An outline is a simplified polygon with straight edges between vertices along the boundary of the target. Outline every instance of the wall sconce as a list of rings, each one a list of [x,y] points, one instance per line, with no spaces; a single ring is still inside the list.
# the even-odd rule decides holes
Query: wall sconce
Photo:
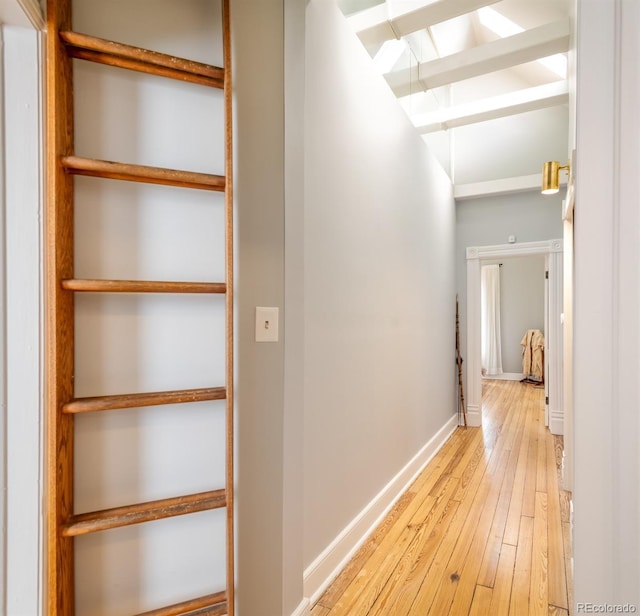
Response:
[[[543,164],[542,179],[542,194],[556,194],[559,190],[559,171],[565,169],[569,175],[570,170],[570,166],[568,162],[567,165],[561,166],[558,161],[548,161]]]

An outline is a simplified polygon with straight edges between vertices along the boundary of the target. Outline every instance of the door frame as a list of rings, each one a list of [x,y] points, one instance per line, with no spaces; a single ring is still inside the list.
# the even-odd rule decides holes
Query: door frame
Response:
[[[5,484],[0,506],[1,537],[0,542],[0,613],[43,615],[44,580],[43,521],[43,444],[42,359],[43,321],[42,286],[43,136],[43,20],[38,3],[30,0],[1,0],[0,6],[0,40],[2,44],[0,51],[0,198],[0,304],[2,308],[0,343],[0,394],[2,406],[2,424],[0,428],[0,468]]]
[[[548,362],[548,371],[546,382],[549,404],[548,423],[551,434],[563,434],[564,428],[562,352],[562,327],[561,323],[562,305],[563,242],[561,238],[551,240],[513,244],[469,247],[466,249],[467,271],[467,368],[466,372],[467,394],[467,421],[470,426],[482,426],[481,346],[480,311],[481,266],[483,261],[531,256],[544,256],[549,274],[548,287],[549,320],[548,329],[545,333],[545,352]]]

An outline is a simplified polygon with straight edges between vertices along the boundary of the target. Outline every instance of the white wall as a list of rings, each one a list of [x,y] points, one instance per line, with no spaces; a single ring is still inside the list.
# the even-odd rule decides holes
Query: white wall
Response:
[[[528,257],[524,258],[503,259],[501,269],[501,331],[503,372],[508,373],[522,373],[522,348],[520,344],[522,338],[527,329],[539,329],[544,331],[544,278],[545,266],[544,257]]]
[[[307,12],[307,70],[305,160],[305,422],[304,431],[305,520],[304,557],[308,566],[455,413],[455,295],[453,274],[454,212],[451,184],[405,116],[384,81],[375,74],[369,58],[333,2],[311,0]]]
[[[76,297],[76,396],[217,386],[224,383],[224,296],[98,296],[90,294]],[[224,280],[223,194],[77,177],[75,231],[76,277],[178,280]],[[76,513],[223,487],[224,483],[224,400],[190,405],[154,407],[85,415],[76,418],[75,506]],[[213,173],[224,173],[224,124],[222,91],[88,63],[75,62],[76,155]],[[132,613],[217,591],[225,587],[225,509],[221,509],[82,537],[75,540],[77,614]],[[209,0],[75,1],[74,30],[214,64],[222,65],[220,4]]]
[[[244,0],[232,3],[232,35],[234,71],[236,243],[237,257],[236,265],[237,407],[237,599],[239,616],[258,614],[285,615],[285,549],[285,534],[296,531],[295,504],[285,499],[284,442],[285,419],[284,408],[284,344],[288,337],[287,316],[281,313],[281,337],[278,343],[254,343],[255,306],[283,306],[285,273],[285,192],[284,169],[285,150],[284,43],[285,9],[283,0]],[[297,579],[293,578],[286,584],[298,585],[298,592],[287,590],[301,599],[301,570],[298,564]],[[294,517],[285,527],[285,507]],[[294,458],[290,464],[301,466]]]
[[[455,157],[455,184],[463,184],[540,173],[545,160],[566,161],[567,151],[568,111],[564,106],[549,109],[537,110],[511,117],[507,117],[454,129]]]

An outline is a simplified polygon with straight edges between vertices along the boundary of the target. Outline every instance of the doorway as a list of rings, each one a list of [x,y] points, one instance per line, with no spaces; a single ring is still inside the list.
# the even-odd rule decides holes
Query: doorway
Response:
[[[483,360],[482,370],[485,377],[512,380],[520,380],[530,375],[523,372],[521,343],[524,333],[531,329],[546,331],[545,314],[545,258],[541,256],[531,256],[487,262],[482,264],[484,295],[487,306],[483,305],[482,342],[487,358]],[[492,273],[497,279],[496,283],[489,277]],[[539,382],[544,382],[543,374],[540,374]],[[496,359],[492,361],[491,354],[495,354]]]
[[[564,412],[562,402],[562,337],[561,324],[562,302],[562,240],[556,239],[546,241],[467,248],[467,389],[468,395],[467,410],[469,426],[482,426],[481,323],[481,266],[487,263],[528,256],[544,256],[548,280],[548,322],[545,328],[545,347],[547,366],[545,378],[547,391],[546,395],[548,410],[548,425],[552,434],[564,434]]]

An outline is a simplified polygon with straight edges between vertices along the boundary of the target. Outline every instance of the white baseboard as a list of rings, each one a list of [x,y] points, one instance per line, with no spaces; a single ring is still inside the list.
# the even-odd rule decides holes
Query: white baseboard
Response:
[[[305,597],[294,611],[290,616],[310,616],[310,603],[309,599]]]
[[[466,408],[467,412],[467,425],[471,427],[481,427],[482,423],[481,405],[472,405],[468,404]]]
[[[397,501],[455,430],[457,426],[457,415],[453,415],[441,428],[406,465],[341,532],[313,562],[304,570],[304,595],[309,605],[314,605],[332,582]]]
[[[552,434],[557,435],[564,435],[564,415],[563,411],[561,411],[550,409],[549,412],[549,429]]]
[[[482,377],[483,379],[490,380],[515,380],[519,381],[525,378],[523,373],[503,373],[499,375],[487,375]]]

